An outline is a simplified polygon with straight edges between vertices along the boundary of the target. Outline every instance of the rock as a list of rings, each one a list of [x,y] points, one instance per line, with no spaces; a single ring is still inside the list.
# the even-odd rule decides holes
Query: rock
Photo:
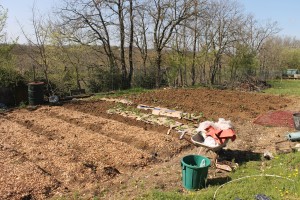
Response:
[[[300,143],[299,143],[295,145],[292,149],[297,152],[300,152]]]
[[[274,158],[273,154],[271,152],[267,151],[265,151],[264,154],[263,154],[265,159],[270,160]]]

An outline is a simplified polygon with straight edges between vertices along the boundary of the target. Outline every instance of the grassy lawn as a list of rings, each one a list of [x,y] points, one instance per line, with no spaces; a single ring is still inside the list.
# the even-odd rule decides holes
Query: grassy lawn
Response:
[[[131,95],[143,93],[150,91],[150,90],[142,88],[130,88],[132,89],[124,90],[118,90],[111,92],[104,93],[106,92],[100,93],[96,93],[95,96],[92,97],[96,99],[98,98],[109,97],[107,96],[112,97],[116,97],[125,96],[126,98],[126,95]]]
[[[230,175],[220,182],[215,182],[206,188],[198,191],[183,193],[175,192],[177,191],[172,192],[152,191],[142,197],[141,199],[179,199],[192,199],[211,200],[215,197],[216,200],[233,200],[239,198],[245,200],[255,199],[255,195],[259,194],[263,194],[269,197],[273,200],[281,199],[288,200],[293,200],[300,199],[300,180],[299,176],[300,164],[300,152],[299,152],[276,156],[274,159],[269,161],[265,160],[248,162],[239,167],[236,171],[231,173]],[[211,180],[207,181],[213,183]],[[223,186],[221,182],[225,183]]]
[[[272,88],[270,88],[266,90],[263,91],[270,94],[287,95],[291,95],[300,96],[300,80],[275,80],[267,82],[272,85]]]

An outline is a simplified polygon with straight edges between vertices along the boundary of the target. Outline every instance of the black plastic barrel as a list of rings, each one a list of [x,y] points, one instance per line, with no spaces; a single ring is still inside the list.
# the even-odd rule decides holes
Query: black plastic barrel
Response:
[[[28,95],[29,105],[39,105],[44,103],[44,82],[33,82],[28,84]]]

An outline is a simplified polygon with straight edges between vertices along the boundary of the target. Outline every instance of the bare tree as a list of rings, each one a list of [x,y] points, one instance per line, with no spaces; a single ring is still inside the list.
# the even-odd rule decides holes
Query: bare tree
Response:
[[[103,0],[75,0],[67,1],[65,0],[65,7],[61,9],[62,26],[68,27],[69,32],[63,34],[69,35],[72,40],[85,45],[94,45],[96,46],[101,45],[103,55],[106,55],[109,61],[109,66],[113,82],[113,75],[120,66],[122,73],[122,89],[130,88],[133,71],[132,55],[133,47],[133,0],[119,0],[115,1]],[[125,53],[126,47],[126,35],[125,24],[127,15],[129,18],[129,47],[129,69],[127,65]],[[118,43],[119,40],[119,50],[114,50],[114,44]],[[79,33],[81,37],[77,37]]]
[[[139,51],[141,55],[142,60],[142,64],[143,74],[145,76],[147,75],[146,64],[147,66],[148,52],[148,39],[147,41],[148,35],[149,23],[148,18],[145,8],[143,4],[139,5],[137,5],[137,9],[135,10],[136,14],[135,20],[134,23],[135,23],[134,40],[135,44]]]
[[[115,83],[114,74],[121,74],[121,89],[130,88],[134,67],[134,47],[136,46],[140,53],[142,61],[143,75],[147,76],[147,66],[153,61],[155,68],[155,86],[160,88],[165,71],[163,56],[175,50],[181,63],[176,68],[178,75],[177,84],[183,85],[196,84],[197,79],[202,83],[215,84],[225,80],[224,75],[228,67],[228,57],[235,55],[238,44],[248,45],[252,49],[259,50],[266,39],[275,34],[277,30],[275,23],[258,24],[253,17],[245,15],[240,4],[234,0],[154,0],[150,1],[142,0],[137,1],[131,0],[64,0],[65,4],[60,13],[62,29],[65,36],[71,41],[93,47],[102,55],[99,59],[106,58],[111,76],[111,86]],[[150,49],[155,52],[155,58],[151,60]],[[152,40],[153,44],[148,42]]]
[[[213,53],[214,59],[213,63],[209,69],[209,76],[210,84],[215,84],[217,80],[220,81],[222,65],[222,57],[225,52],[231,49],[236,41],[235,35],[239,26],[239,24],[243,18],[241,6],[234,1],[228,0],[216,0],[210,2],[206,13],[207,15],[204,22],[205,28],[204,32],[205,46],[209,51]]]
[[[199,3],[200,2],[196,1],[194,3],[194,9],[196,12],[195,11],[194,22],[194,26],[192,27],[193,35],[193,51],[192,49],[193,54],[192,61],[191,72],[192,86],[194,86],[196,82],[196,69],[195,71],[196,59],[197,44],[198,34],[198,9]]]
[[[81,89],[80,79],[81,81],[82,79],[82,73],[80,73],[80,68],[78,67],[86,65],[86,59],[84,51],[84,46],[80,45],[71,45],[73,44],[66,45],[66,44],[60,34],[56,34],[54,39],[56,43],[56,46],[57,50],[60,50],[61,54],[59,57],[64,64],[66,72],[68,65],[71,65],[75,72],[75,77],[77,89]]]
[[[267,77],[269,72],[266,67],[265,63],[265,59],[261,59],[265,56],[261,56],[268,54],[265,47],[263,48],[265,42],[270,38],[276,35],[280,30],[278,26],[277,22],[273,22],[269,20],[267,21],[263,24],[258,22],[252,15],[248,15],[245,20],[240,29],[240,34],[239,32],[240,39],[240,43],[245,45],[254,53],[258,55],[262,62],[260,64],[259,69],[259,73],[264,80]],[[268,50],[272,51],[272,48]]]
[[[197,45],[200,39],[203,32],[205,26],[201,26],[204,25],[200,23],[203,21],[206,21],[206,14],[208,6],[207,1],[208,0],[195,0],[193,6],[194,14],[190,20],[188,26],[191,31],[192,44],[191,45],[192,47],[191,52],[192,50],[192,55],[191,74],[191,85],[195,85],[196,81],[196,69],[197,55],[199,52],[199,48],[196,47],[199,45]]]
[[[259,78],[263,80],[266,80],[270,78],[275,78],[276,76],[281,77],[283,69],[285,66],[283,63],[283,57],[282,53],[284,49],[284,47],[282,44],[280,39],[276,37],[272,37],[270,38],[269,38],[264,42],[260,48],[259,54],[258,57],[260,64],[259,74]]]
[[[125,88],[130,88],[131,86],[131,82],[133,74],[133,69],[134,71],[133,64],[133,54],[134,36],[134,11],[133,0],[129,0],[129,19],[130,23],[129,36],[129,47],[128,51],[129,63],[129,72],[127,77],[126,78],[126,84]]]
[[[246,45],[254,51],[259,51],[262,45],[268,38],[272,37],[280,31],[279,27],[278,29],[278,24],[275,20],[274,22],[269,20],[264,23],[264,24],[260,23],[255,19],[253,15],[247,15],[239,30],[239,33],[240,41]]]
[[[32,11],[32,26],[34,31],[34,35],[32,39],[27,33],[26,34],[23,28],[21,28],[23,33],[23,34],[27,40],[29,46],[31,50],[28,55],[38,66],[39,69],[42,70],[46,81],[47,91],[50,92],[50,96],[53,93],[51,85],[49,79],[49,73],[50,63],[49,52],[47,48],[47,46],[49,43],[50,25],[49,20],[47,20],[40,14],[38,14],[38,11],[33,6]],[[34,69],[34,80],[35,78],[35,71]]]
[[[191,8],[192,4],[192,0],[154,0],[150,2],[152,3],[148,2],[146,6],[152,21],[152,24],[154,48],[156,55],[155,63],[157,68],[156,81],[156,87],[160,87],[161,83],[162,75],[161,67],[162,63],[162,52],[167,45],[170,39],[174,32],[175,28],[179,25],[186,19],[192,16]]]
[[[0,61],[1,67],[8,67],[8,65],[10,65],[8,61],[11,61],[12,56],[11,52],[15,45],[13,41],[13,44],[7,44],[7,34],[5,30],[8,14],[8,10],[4,8],[4,7],[0,5],[0,43],[2,44],[0,50]]]
[[[8,15],[7,17],[8,10],[6,9],[1,5],[0,6],[0,41],[4,42],[5,39],[6,41],[6,32],[4,30],[6,23],[7,19]]]

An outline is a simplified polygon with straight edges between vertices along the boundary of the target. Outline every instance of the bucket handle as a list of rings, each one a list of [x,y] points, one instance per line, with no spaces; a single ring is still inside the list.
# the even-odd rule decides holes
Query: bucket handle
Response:
[[[181,166],[184,171],[186,168],[186,166],[181,163]]]

